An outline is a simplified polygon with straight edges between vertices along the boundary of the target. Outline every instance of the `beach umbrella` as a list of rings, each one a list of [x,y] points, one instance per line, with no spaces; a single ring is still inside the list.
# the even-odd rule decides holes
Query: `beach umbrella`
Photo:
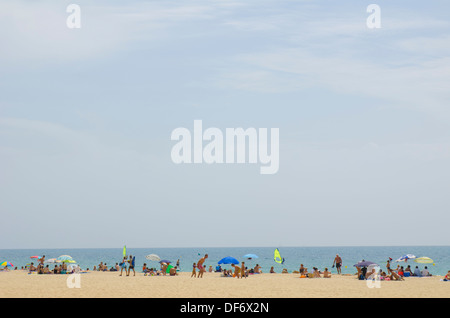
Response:
[[[417,263],[433,263],[433,260],[431,258],[427,257],[418,257],[420,258],[416,258],[414,261]]]
[[[76,263],[76,261],[72,259],[67,259],[69,260],[63,260],[60,262],[67,263],[73,263],[71,264]]]
[[[253,259],[254,258],[258,258],[258,256],[254,254],[248,254],[244,255],[244,258]]]
[[[0,266],[9,266],[13,267],[13,264],[7,261],[5,261],[1,263]]]
[[[230,256],[226,257],[222,259],[217,263],[219,264],[239,264],[239,261],[236,259],[232,257],[228,257]]]
[[[361,261],[354,265],[356,267],[367,267],[373,265],[373,266],[377,266],[379,265],[375,263],[370,261],[363,261],[365,260]]]
[[[167,260],[160,260],[159,264],[160,262],[160,264],[163,263],[169,264],[172,263],[171,261]]]
[[[63,261],[59,260],[55,259],[57,258],[54,258],[46,260],[45,259],[44,263],[59,263]]]
[[[396,262],[407,261],[409,259],[415,259],[416,257],[415,255],[411,254],[407,254],[405,255],[404,255],[398,259],[397,258]]]
[[[32,256],[29,258],[33,259],[37,259],[40,257],[38,256]]]
[[[147,259],[153,261],[161,261],[160,257],[158,255],[154,254],[149,254],[151,255],[147,255],[146,258]]]
[[[68,260],[72,260],[73,258],[71,256],[67,255],[62,255],[58,257],[57,260],[63,261]]]

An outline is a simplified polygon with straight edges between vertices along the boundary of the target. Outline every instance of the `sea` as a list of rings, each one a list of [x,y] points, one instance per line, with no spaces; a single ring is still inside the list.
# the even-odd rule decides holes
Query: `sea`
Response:
[[[150,254],[157,254],[162,260],[166,260],[175,265],[178,260],[180,265],[179,270],[183,272],[191,272],[193,264],[206,254],[209,254],[205,263],[207,270],[211,265],[214,270],[221,258],[229,256],[236,258],[240,262],[244,262],[249,269],[259,264],[264,272],[269,272],[270,268],[274,267],[275,272],[281,273],[284,268],[289,272],[298,271],[301,264],[308,268],[316,267],[320,270],[328,269],[335,274],[337,269],[332,267],[334,259],[337,253],[343,259],[342,274],[353,274],[357,271],[353,265],[362,260],[375,262],[385,271],[387,259],[392,258],[391,268],[397,265],[405,266],[409,265],[414,269],[417,265],[421,270],[426,266],[432,275],[445,275],[450,269],[450,246],[377,246],[363,247],[359,246],[331,247],[281,247],[220,247],[200,248],[140,248],[126,247],[126,254],[136,256],[136,271],[141,273],[144,263],[149,267],[160,268],[160,263],[149,260],[145,257]],[[62,255],[70,255],[83,270],[91,270],[102,262],[109,268],[122,261],[123,246],[116,248],[81,248],[59,249],[0,249],[0,263],[7,261],[13,264],[13,268],[21,269],[32,262],[36,264],[37,260],[29,257],[45,255],[45,259],[56,258]],[[419,264],[412,260],[397,262],[395,261],[406,254],[412,254],[418,257],[430,257],[434,263],[426,264]],[[274,252],[277,248],[285,262],[281,264],[274,261]],[[254,254],[259,257],[250,259],[243,257],[248,254]],[[222,268],[231,269],[231,265],[222,265]],[[53,268],[54,264],[49,264],[49,268]]]

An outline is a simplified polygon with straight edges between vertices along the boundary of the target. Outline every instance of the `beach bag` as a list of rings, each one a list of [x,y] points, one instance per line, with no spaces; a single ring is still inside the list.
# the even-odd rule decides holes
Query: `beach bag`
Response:
[[[361,274],[358,279],[361,280],[365,280],[364,276],[365,275]]]

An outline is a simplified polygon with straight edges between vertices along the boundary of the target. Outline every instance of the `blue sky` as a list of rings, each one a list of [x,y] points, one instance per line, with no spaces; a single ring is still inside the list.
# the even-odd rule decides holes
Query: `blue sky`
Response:
[[[448,224],[450,161],[450,37],[449,4],[445,1],[370,1],[189,1],[79,1],[75,2],[33,1],[4,2],[0,4],[0,163],[0,231],[3,235],[0,248],[115,247],[125,244],[131,247],[377,245],[449,245]],[[193,121],[201,118],[204,127],[280,128],[280,169],[276,175],[259,175],[259,165],[174,165],[171,160],[171,131],[178,127],[193,128]],[[77,2],[81,9],[81,29],[69,29],[66,25],[68,4]],[[367,29],[367,6],[373,2],[381,7],[381,29]]]

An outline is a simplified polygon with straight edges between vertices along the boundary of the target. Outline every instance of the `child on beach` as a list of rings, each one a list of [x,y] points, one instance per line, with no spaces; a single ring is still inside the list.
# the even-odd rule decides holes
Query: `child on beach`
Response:
[[[196,263],[193,263],[193,268],[191,276],[191,278],[194,277],[196,277]]]

